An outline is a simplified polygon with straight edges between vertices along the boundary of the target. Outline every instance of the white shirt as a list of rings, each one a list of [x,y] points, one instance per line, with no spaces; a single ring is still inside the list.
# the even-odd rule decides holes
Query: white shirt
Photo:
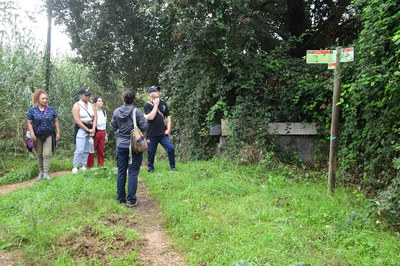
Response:
[[[86,121],[93,120],[94,114],[94,112],[93,107],[91,103],[88,103],[88,108],[86,111],[85,104],[81,99],[78,103],[78,104],[80,108],[79,114],[81,122],[82,121]],[[89,133],[85,131],[81,128],[79,128],[76,138],[85,138],[90,135],[89,134]]]
[[[80,110],[79,114],[80,116],[80,120],[83,121],[93,120],[94,114],[94,112],[93,107],[91,103],[88,103],[88,109],[85,108],[85,104],[81,99],[78,103]]]
[[[97,129],[100,130],[106,130],[107,117],[105,115],[105,110],[103,114],[103,110],[97,110]]]

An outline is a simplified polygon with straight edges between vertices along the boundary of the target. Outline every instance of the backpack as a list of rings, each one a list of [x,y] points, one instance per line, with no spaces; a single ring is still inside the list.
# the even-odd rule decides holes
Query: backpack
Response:
[[[134,127],[131,131],[130,136],[131,134],[130,154],[129,164],[133,163],[132,162],[132,157],[131,155],[133,151],[136,155],[142,153],[148,149],[148,146],[147,141],[145,137],[141,131],[137,126],[136,115],[136,109],[138,108],[134,108],[132,115],[133,123]]]

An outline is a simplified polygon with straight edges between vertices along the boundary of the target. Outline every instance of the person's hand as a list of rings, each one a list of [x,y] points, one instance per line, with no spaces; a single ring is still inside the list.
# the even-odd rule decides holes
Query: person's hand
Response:
[[[106,144],[108,142],[108,138],[106,134],[105,139]]]
[[[93,137],[95,134],[95,129],[92,128],[91,130],[90,128],[88,132],[90,137]]]
[[[60,139],[60,133],[56,133],[56,141],[59,141]]]
[[[155,98],[153,101],[154,106],[157,106],[157,108],[160,102],[160,99],[159,98]]]
[[[31,134],[31,138],[34,143],[36,143],[37,138],[36,138],[35,134]]]
[[[168,136],[170,135],[170,130],[168,129],[165,130],[165,135],[169,135]]]

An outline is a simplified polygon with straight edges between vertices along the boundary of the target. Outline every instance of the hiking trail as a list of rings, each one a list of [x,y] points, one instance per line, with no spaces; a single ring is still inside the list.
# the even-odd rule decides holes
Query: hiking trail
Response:
[[[140,204],[131,209],[136,213],[135,217],[136,221],[132,221],[129,223],[134,231],[138,232],[141,239],[142,243],[138,252],[138,260],[145,265],[156,266],[166,265],[177,266],[185,266],[186,264],[182,256],[178,253],[174,251],[171,243],[168,238],[167,234],[164,227],[164,222],[161,214],[162,212],[157,202],[154,201],[149,195],[147,189],[147,185],[139,180],[139,183],[137,196]],[[10,252],[4,251],[0,251],[0,257],[1,265],[14,266],[20,265],[23,256],[20,251],[14,250]],[[0,186],[0,196],[5,195],[15,190],[35,184],[36,179],[25,181],[20,183]],[[55,178],[70,173],[70,171],[58,171],[50,174],[51,178]]]

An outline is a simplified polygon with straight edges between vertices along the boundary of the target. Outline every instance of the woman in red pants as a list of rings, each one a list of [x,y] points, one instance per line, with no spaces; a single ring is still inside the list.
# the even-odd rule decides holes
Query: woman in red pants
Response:
[[[98,167],[104,166],[104,154],[105,144],[108,140],[106,128],[107,120],[107,116],[105,111],[103,108],[104,103],[101,96],[97,96],[93,98],[93,103],[97,109],[97,128],[96,133],[94,137],[94,150],[97,151]],[[89,153],[87,164],[87,168],[93,168],[94,164],[94,153]]]

